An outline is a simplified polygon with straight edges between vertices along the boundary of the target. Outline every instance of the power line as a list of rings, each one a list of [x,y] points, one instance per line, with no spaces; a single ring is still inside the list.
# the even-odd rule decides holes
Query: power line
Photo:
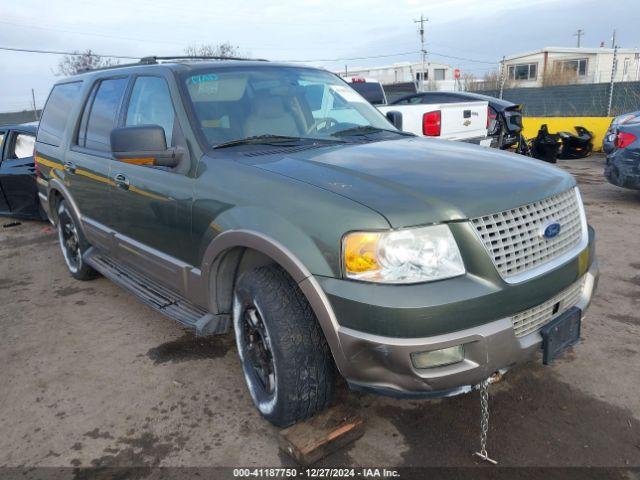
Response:
[[[3,24],[17,27],[34,29],[78,35],[113,39],[139,42],[154,43],[165,44],[177,46],[178,44],[171,42],[156,40],[145,38],[144,39],[118,36],[92,32],[92,33],[42,26],[38,26],[25,24],[15,23],[3,20],[0,20],[0,24]]]
[[[369,59],[384,58],[400,56],[413,55],[421,51],[411,51],[409,52],[404,52],[389,54],[371,56],[357,57],[344,58],[324,59],[317,59],[295,60],[283,60],[284,62],[295,63],[300,63],[323,62],[331,62]]]
[[[475,63],[479,63],[495,65],[497,62],[494,61],[492,62],[484,60],[481,60],[464,57],[454,56],[435,52],[430,50],[429,53],[432,55],[448,58],[466,61]]]
[[[293,63],[330,62],[374,59],[413,55],[421,53],[421,51],[410,51],[370,56],[352,57],[346,57],[327,59],[284,60],[282,61]],[[64,55],[81,56],[86,54],[86,52],[75,52],[51,50],[29,49],[25,48],[9,47],[0,46],[0,50],[19,52],[45,54]],[[497,63],[483,60],[475,59],[444,54],[431,51],[429,53],[436,56],[477,63],[494,65]],[[138,60],[143,57],[126,56],[122,55],[100,54],[91,52],[91,55],[96,57],[113,58],[132,60]]]
[[[47,54],[66,55],[79,56],[86,55],[86,52],[69,52],[63,51],[43,50],[20,48],[10,47],[6,47],[0,46],[0,50],[31,53]],[[91,52],[91,56],[134,60],[139,60],[141,57],[124,56],[120,55],[115,55],[99,54]]]

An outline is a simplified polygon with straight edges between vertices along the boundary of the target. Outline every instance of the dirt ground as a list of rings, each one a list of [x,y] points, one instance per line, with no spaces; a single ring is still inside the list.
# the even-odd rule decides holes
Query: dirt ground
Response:
[[[18,226],[0,230],[0,466],[238,466],[295,465],[289,458],[278,451],[275,428],[263,421],[252,405],[242,377],[232,336],[196,339],[104,278],[84,283],[73,280],[66,271],[53,229],[45,223],[23,222]],[[552,367],[543,367],[538,359],[509,373],[502,382],[491,387],[489,453],[504,466],[640,466],[640,193],[608,185],[602,175],[603,157],[595,156],[586,160],[561,162],[560,166],[575,175],[580,185],[590,222],[596,228],[601,275],[599,291],[583,325],[583,341]],[[366,433],[359,441],[321,461],[321,465],[414,466],[473,466],[479,431],[478,393],[441,400],[397,400],[349,392],[342,388],[340,398],[353,403],[366,420]],[[0,225],[11,221],[2,217]]]

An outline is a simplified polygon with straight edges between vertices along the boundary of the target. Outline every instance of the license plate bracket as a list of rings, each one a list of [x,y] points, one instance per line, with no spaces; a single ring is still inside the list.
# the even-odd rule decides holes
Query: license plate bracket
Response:
[[[565,350],[577,343],[580,338],[582,312],[579,308],[574,307],[551,321],[540,329],[543,340],[543,364],[548,365],[552,363],[554,359],[563,354]]]

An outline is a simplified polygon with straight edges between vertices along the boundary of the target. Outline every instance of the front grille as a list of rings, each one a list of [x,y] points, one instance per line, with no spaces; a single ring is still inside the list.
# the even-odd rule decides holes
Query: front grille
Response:
[[[519,313],[512,317],[513,326],[516,337],[522,337],[537,330],[551,320],[577,304],[584,288],[585,282],[585,275],[582,278],[560,293],[547,301],[539,305]],[[559,304],[557,308],[555,304]]]
[[[513,209],[472,219],[471,221],[501,276],[508,281],[516,276],[520,276],[575,249],[582,243],[584,232],[584,215],[577,190],[573,188],[562,193],[536,202]],[[555,238],[545,238],[541,233],[550,222],[558,222],[561,226],[560,232]]]

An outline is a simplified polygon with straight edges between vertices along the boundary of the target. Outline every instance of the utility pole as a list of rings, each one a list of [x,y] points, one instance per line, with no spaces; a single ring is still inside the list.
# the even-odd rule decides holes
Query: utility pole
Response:
[[[425,46],[425,32],[424,23],[429,20],[421,14],[420,20],[414,20],[414,23],[420,23],[419,32],[421,39],[421,56],[422,60],[421,85],[420,92],[425,90],[424,86],[425,74],[426,51]]]
[[[577,47],[580,48],[581,46],[581,38],[584,34],[585,33],[582,29],[578,29],[576,33],[572,36],[576,36],[577,38]]]
[[[607,113],[607,117],[611,116],[613,93],[615,76],[617,68],[617,52],[618,48],[615,44],[614,47],[613,60],[612,64],[611,77],[609,95]]]
[[[616,29],[614,29],[611,41],[611,48],[614,49],[615,49],[616,45]]]
[[[31,91],[32,97],[32,101],[34,116],[36,121],[39,121],[39,116],[37,110],[36,104],[35,97],[34,89],[32,87]]]
[[[503,56],[502,59],[501,64],[499,81],[500,83],[500,87],[499,98],[501,99],[503,98],[503,94],[504,86],[506,80],[505,71],[505,56]]]

